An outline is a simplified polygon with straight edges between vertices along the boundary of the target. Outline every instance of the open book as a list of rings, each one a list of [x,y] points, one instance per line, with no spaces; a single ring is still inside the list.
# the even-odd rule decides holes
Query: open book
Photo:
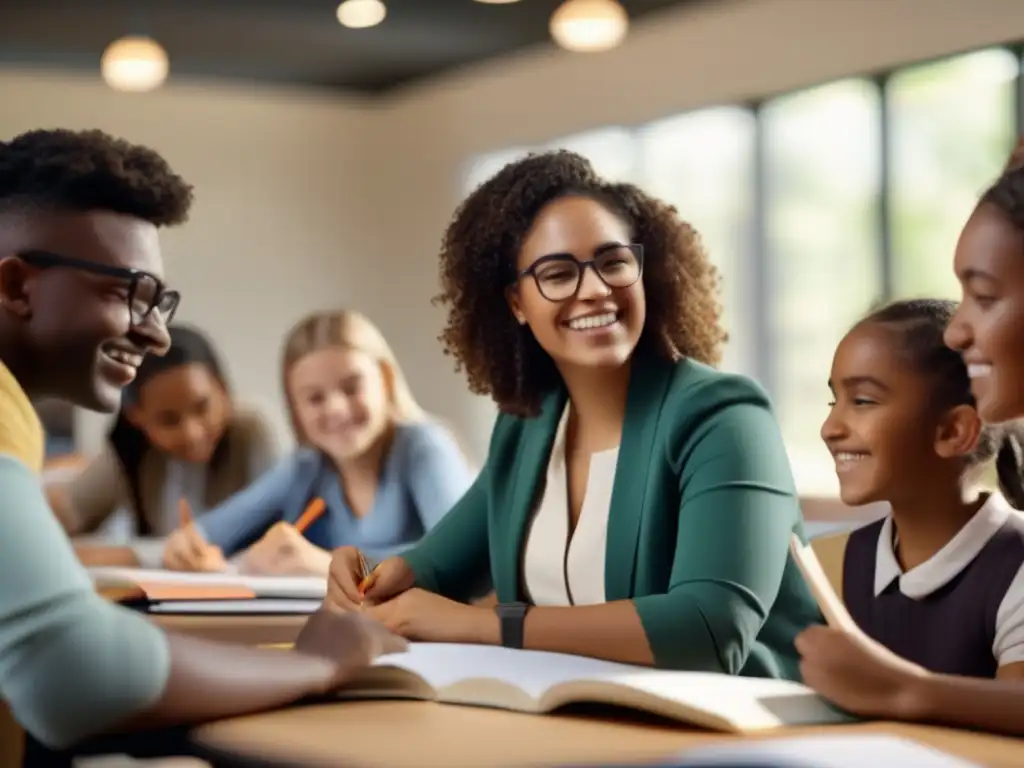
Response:
[[[546,713],[568,704],[593,703],[626,707],[716,730],[731,732],[761,731],[780,727],[848,722],[851,718],[835,709],[808,688],[795,682],[707,673],[665,671],[563,654],[475,645],[415,643],[405,653],[384,655],[339,692],[341,698],[409,698],[506,709],[531,713]]]
[[[126,602],[130,601],[215,600],[242,600],[260,598],[305,600],[324,600],[328,580],[324,577],[289,577],[245,576],[229,573],[193,573],[127,568],[96,567],[88,569],[97,590],[110,599]]]

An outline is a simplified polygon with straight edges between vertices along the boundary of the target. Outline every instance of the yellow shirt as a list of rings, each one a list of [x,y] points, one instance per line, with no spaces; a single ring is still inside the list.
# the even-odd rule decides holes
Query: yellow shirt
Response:
[[[7,455],[16,458],[36,473],[41,473],[43,467],[45,447],[44,431],[37,413],[24,390],[7,367],[0,361],[0,455]]]

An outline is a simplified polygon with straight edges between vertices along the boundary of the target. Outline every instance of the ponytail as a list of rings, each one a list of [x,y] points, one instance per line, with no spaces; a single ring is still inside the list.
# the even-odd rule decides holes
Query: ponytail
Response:
[[[1024,510],[1024,437],[1020,424],[1010,424],[1003,427],[1001,439],[996,458],[996,470],[1000,490],[1012,507],[1018,510]]]

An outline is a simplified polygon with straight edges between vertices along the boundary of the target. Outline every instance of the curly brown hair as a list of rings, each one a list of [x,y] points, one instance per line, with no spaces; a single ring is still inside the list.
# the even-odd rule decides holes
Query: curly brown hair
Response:
[[[543,397],[561,381],[554,363],[527,328],[516,323],[506,300],[506,289],[515,280],[517,253],[538,212],[553,200],[568,196],[586,196],[607,206],[631,227],[633,240],[644,247],[643,284],[648,312],[640,344],[669,360],[687,357],[713,366],[719,362],[722,344],[727,338],[720,323],[719,278],[694,228],[679,218],[675,208],[649,196],[634,185],[606,183],[584,157],[565,150],[530,155],[509,164],[471,193],[455,212],[442,242],[440,273],[442,291],[433,301],[448,306],[447,325],[439,338],[446,352],[456,358],[456,370],[465,370],[471,392],[491,396],[501,411],[526,417],[538,414]]]

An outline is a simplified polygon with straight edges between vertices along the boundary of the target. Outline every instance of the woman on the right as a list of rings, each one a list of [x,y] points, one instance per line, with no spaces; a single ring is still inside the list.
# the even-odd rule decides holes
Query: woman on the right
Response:
[[[1024,193],[1024,167],[1011,167],[984,195],[962,231],[953,264],[962,287],[962,301],[945,334],[946,343],[963,354],[980,417],[989,424],[1024,418]],[[861,716],[920,721],[1024,735],[1024,682],[1017,679],[998,681],[932,673],[897,656],[865,636],[847,634],[833,628],[818,626],[805,631],[797,640],[804,680],[843,708]]]
[[[364,557],[352,546],[335,551],[328,602],[342,609],[362,606],[364,612],[407,638],[524,647],[668,668],[787,678],[799,676],[793,638],[819,615],[788,550],[791,534],[803,535],[803,524],[780,431],[764,391],[749,379],[715,370],[724,336],[719,320],[717,276],[694,231],[668,206],[631,185],[607,183],[577,154],[561,151],[527,157],[504,168],[461,204],[445,236],[441,257],[442,299],[450,311],[443,344],[466,371],[471,391],[492,396],[500,411],[486,464],[472,488],[418,545],[381,563],[364,583]],[[468,603],[489,582],[496,590],[497,606]]]

